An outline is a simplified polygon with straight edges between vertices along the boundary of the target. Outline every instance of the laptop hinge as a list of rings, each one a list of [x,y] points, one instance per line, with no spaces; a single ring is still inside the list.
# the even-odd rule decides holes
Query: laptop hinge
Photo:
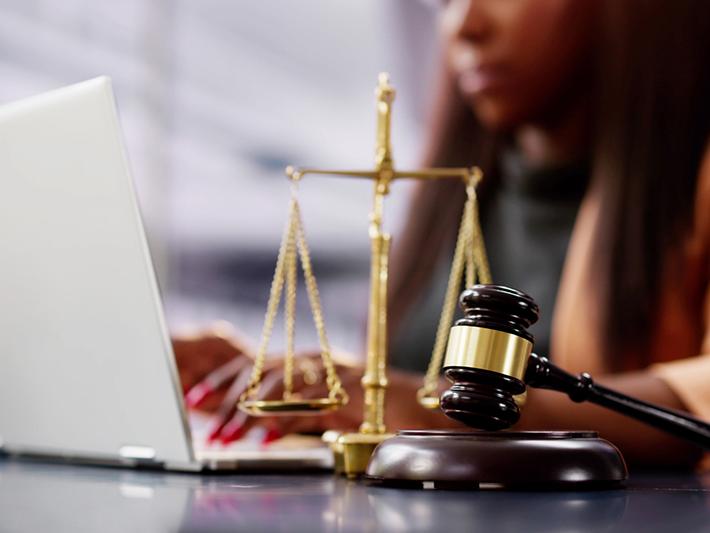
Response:
[[[156,462],[156,452],[154,448],[146,446],[126,445],[119,448],[119,456],[123,459],[131,462],[148,463]]]

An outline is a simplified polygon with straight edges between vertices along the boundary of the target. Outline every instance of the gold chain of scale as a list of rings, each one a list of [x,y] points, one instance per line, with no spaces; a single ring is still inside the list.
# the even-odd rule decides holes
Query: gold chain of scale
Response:
[[[384,434],[384,408],[382,404],[386,385],[384,370],[386,355],[386,305],[386,286],[372,280],[386,281],[389,236],[381,232],[381,219],[384,196],[388,193],[390,180],[403,177],[428,179],[463,177],[467,196],[463,211],[450,273],[432,355],[422,388],[417,393],[418,402],[426,408],[438,408],[438,380],[462,280],[470,287],[475,281],[490,283],[491,277],[479,220],[476,189],[482,178],[480,168],[436,169],[422,169],[418,171],[395,171],[393,167],[390,140],[391,111],[395,93],[386,73],[381,73],[375,93],[377,100],[377,137],[375,170],[369,171],[324,170],[287,168],[292,188],[288,219],[279,250],[260,343],[247,387],[239,401],[239,408],[253,415],[288,414],[339,408],[349,399],[336,372],[325,328],[319,294],[304,233],[298,197],[298,184],[303,173],[364,177],[377,179],[374,209],[371,215],[372,261],[367,367],[363,383],[365,398],[365,418],[361,432]],[[302,399],[293,389],[297,266],[299,256],[303,271],[308,297],[320,344],[321,358],[326,375],[327,397],[311,400]],[[266,359],[266,354],[285,284],[286,290],[284,306],[286,346],[284,362],[283,394],[281,400],[258,400]],[[308,360],[300,365],[306,382]]]
[[[276,414],[280,412],[291,415],[296,411],[315,411],[338,408],[348,402],[348,397],[336,372],[329,341],[326,333],[319,293],[310,258],[310,253],[305,236],[298,196],[298,178],[292,179],[292,191],[289,207],[289,214],[279,250],[260,342],[249,382],[239,401],[240,408],[253,415]],[[293,393],[293,380],[295,353],[294,343],[295,325],[297,266],[299,257],[302,266],[308,298],[320,345],[320,353],[325,371],[328,396],[323,398],[304,400]],[[284,391],[282,399],[269,401],[257,399],[266,359],[266,355],[285,284],[286,288],[284,308],[286,347],[284,361]]]
[[[481,170],[475,167],[473,172],[466,182],[466,199],[460,224],[453,258],[431,358],[424,380],[424,385],[417,391],[417,399],[422,406],[431,409],[437,408],[439,404],[438,392],[438,383],[448,339],[448,335],[454,316],[458,297],[464,277],[466,286],[470,287],[477,281],[481,283],[491,283],[491,276],[479,218],[476,188],[482,178]]]
[[[310,253],[305,236],[298,196],[298,178],[292,180],[292,192],[289,207],[289,214],[279,251],[260,342],[249,383],[239,402],[242,409],[254,415],[317,411],[325,409],[335,409],[347,403],[348,397],[337,374],[325,328],[319,293],[310,258]],[[433,351],[423,385],[416,394],[420,404],[431,409],[438,407],[438,381],[448,338],[447,334],[453,320],[458,295],[463,280],[469,287],[476,282],[491,283],[491,275],[479,220],[476,188],[482,177],[480,170],[476,168],[466,182],[466,200],[463,210],[442,310],[436,334]],[[307,293],[320,344],[321,356],[326,375],[328,397],[305,401],[293,392],[295,318],[296,298],[297,264],[299,257],[303,269]],[[286,345],[284,364],[284,391],[282,399],[269,401],[257,399],[266,359],[266,354],[285,284],[286,291],[284,306]]]

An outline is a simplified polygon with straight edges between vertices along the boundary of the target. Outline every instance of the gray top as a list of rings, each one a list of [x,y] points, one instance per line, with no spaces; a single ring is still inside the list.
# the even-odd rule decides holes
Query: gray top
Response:
[[[549,355],[552,316],[560,278],[571,233],[588,179],[587,165],[571,165],[538,169],[525,168],[520,159],[510,152],[502,159],[500,184],[482,208],[482,227],[494,282],[524,291],[535,299],[541,310],[540,321],[530,329],[535,337],[535,349],[537,353]],[[429,286],[425,287],[391,344],[390,361],[400,368],[423,371],[428,364],[445,291],[453,252],[449,250],[439,263]]]
[[[91,532],[238,531],[281,531],[290,533],[329,531],[394,531],[569,532],[588,531],[652,533],[674,531],[686,533],[708,531],[710,524],[710,479],[687,474],[641,475],[630,479],[626,489],[576,492],[538,492],[409,490],[375,487],[326,474],[198,475],[57,464],[0,458],[0,530],[14,533],[44,531],[65,532]]]

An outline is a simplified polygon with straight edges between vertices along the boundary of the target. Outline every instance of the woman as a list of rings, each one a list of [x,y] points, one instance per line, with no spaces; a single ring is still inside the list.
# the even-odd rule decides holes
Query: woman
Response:
[[[441,14],[446,55],[427,163],[438,165],[483,165],[487,178],[481,192],[483,226],[495,281],[529,292],[540,302],[544,315],[553,319],[536,330],[536,351],[548,354],[570,372],[590,371],[600,383],[639,398],[710,419],[710,346],[710,102],[710,3],[703,0],[684,0],[670,3],[659,0],[450,0]],[[442,292],[430,303],[426,288],[436,284],[450,248],[463,199],[458,183],[420,183],[412,202],[406,231],[393,258],[391,312],[395,339],[390,360],[422,370],[433,334],[406,344],[418,322],[432,323]],[[658,465],[693,465],[701,456],[694,447],[648,427],[592,405],[574,404],[555,392],[531,390],[520,425],[522,429],[595,429],[622,449],[628,461]],[[413,400],[422,376],[394,370],[390,375],[386,421],[390,427],[455,427],[439,413],[425,411]],[[360,369],[345,367],[339,370],[352,399],[350,405],[331,416],[266,421],[284,431],[356,427],[361,417]],[[255,422],[238,415],[216,432],[227,440],[241,434]],[[200,342],[175,343],[179,360],[187,360]],[[279,367],[269,372],[266,394],[278,393]],[[303,395],[323,395],[318,386],[303,385]],[[240,349],[225,342],[226,356]]]

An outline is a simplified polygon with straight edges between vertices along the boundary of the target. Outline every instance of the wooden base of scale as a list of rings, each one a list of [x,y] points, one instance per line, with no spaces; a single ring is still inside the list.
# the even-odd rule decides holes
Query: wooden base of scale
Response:
[[[491,432],[477,431],[464,432],[442,431],[401,431],[396,436],[383,442],[374,452],[367,468],[366,478],[375,483],[423,488],[487,489],[492,488],[563,490],[601,489],[618,487],[628,476],[625,463],[618,449],[592,431],[518,432],[496,431]]]

